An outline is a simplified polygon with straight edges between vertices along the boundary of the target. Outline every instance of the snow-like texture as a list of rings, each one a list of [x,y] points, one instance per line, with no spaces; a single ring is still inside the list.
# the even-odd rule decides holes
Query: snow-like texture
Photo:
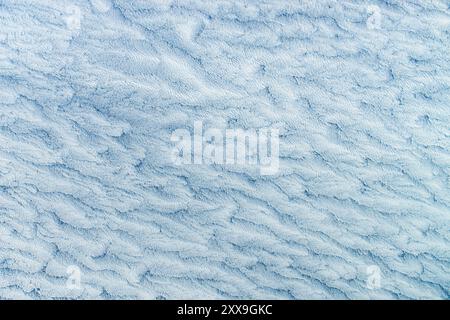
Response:
[[[72,0],[0,0],[0,298],[105,298],[109,299],[242,298],[293,299],[450,298],[450,1],[290,1],[272,0],[236,1]],[[257,170],[227,165],[174,165],[170,157],[173,146],[169,136],[176,128],[192,128],[194,121],[203,121],[204,126],[222,128],[251,128],[272,127],[280,129],[280,169],[276,175],[262,176]],[[67,286],[69,266],[81,269],[81,288]],[[367,281],[375,265],[381,272],[380,286],[373,287]]]

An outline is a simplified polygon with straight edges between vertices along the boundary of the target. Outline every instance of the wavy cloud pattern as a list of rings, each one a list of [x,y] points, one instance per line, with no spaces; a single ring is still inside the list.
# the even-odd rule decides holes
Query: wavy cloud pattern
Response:
[[[205,298],[292,299],[448,299],[450,295],[450,5],[449,1],[300,1],[254,0],[238,1],[70,0],[0,0],[0,299],[54,299],[178,299]],[[251,168],[225,165],[174,165],[169,156],[174,147],[169,135],[178,128],[192,129],[195,120],[214,128],[251,128],[272,127],[280,129],[279,171],[266,177]]]

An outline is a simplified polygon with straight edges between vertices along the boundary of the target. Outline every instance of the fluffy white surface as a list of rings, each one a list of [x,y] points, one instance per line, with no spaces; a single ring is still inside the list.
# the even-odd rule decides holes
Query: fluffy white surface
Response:
[[[204,298],[316,299],[349,298],[450,298],[450,14],[448,1],[260,1],[0,0],[0,298],[141,298],[145,299]],[[272,177],[235,166],[174,166],[170,160],[170,135],[176,128],[190,128],[198,119],[211,128],[280,128],[280,171]],[[371,290],[366,286],[367,268],[373,264],[381,269],[381,288]],[[66,286],[68,265],[81,269],[81,289],[73,290]]]

